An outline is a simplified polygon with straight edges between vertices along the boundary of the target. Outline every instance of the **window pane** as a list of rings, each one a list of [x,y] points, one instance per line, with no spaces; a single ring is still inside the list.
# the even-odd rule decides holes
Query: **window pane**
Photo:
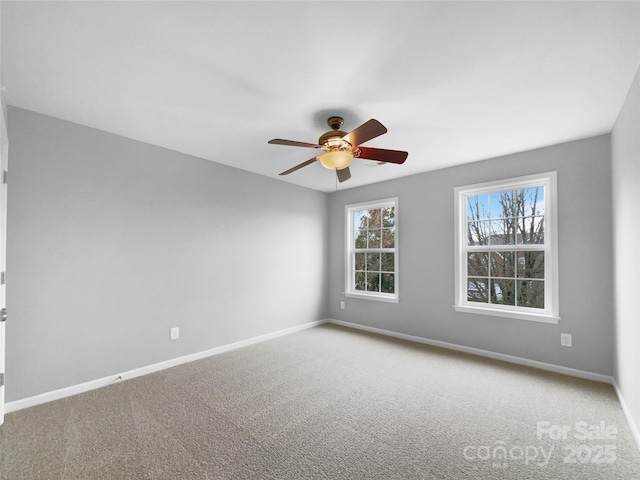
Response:
[[[482,245],[488,245],[489,221],[476,221],[474,222],[467,222],[467,245],[471,246]]]
[[[533,187],[522,190],[522,202],[524,206],[523,210],[520,216],[525,216],[544,215],[545,212],[544,207],[544,187],[540,186],[541,187]]]
[[[518,218],[518,244],[544,244],[544,217],[540,216],[535,216],[531,217]]]
[[[544,251],[527,251],[525,252],[518,252],[518,277],[523,278],[533,278],[544,279],[545,268],[544,267]]]
[[[516,221],[512,217],[499,220],[494,220],[490,222],[491,233],[489,243],[491,245],[514,245],[516,242]]]
[[[369,291],[379,292],[380,290],[380,273],[375,273],[369,272],[365,275],[367,275],[367,283],[366,290]]]
[[[355,290],[360,290],[364,291],[365,290],[366,282],[366,274],[363,272],[356,272],[355,275],[354,282],[354,286]]]
[[[491,252],[491,269],[490,273],[491,277],[515,277],[515,253],[511,251],[506,251],[502,252]]]
[[[395,226],[395,211],[394,207],[389,207],[384,209],[383,210],[383,227],[391,227]]]
[[[384,272],[394,272],[394,253],[389,252],[385,252],[381,254],[381,270]]]
[[[467,220],[470,222],[488,218],[488,196],[486,195],[467,196]]]
[[[369,216],[369,210],[362,210],[354,212],[353,219],[354,220],[353,225],[354,229],[366,230]]]
[[[495,304],[510,305],[515,305],[515,280],[505,279],[490,279],[491,295],[491,303]]]
[[[385,248],[394,248],[395,244],[395,228],[384,228],[382,231],[382,247]]]
[[[393,273],[383,273],[381,276],[382,280],[381,287],[381,291],[384,293],[395,293],[395,277]]]
[[[364,253],[355,253],[355,259],[354,266],[355,270],[363,271],[365,270],[366,262],[366,254]]]
[[[382,210],[380,209],[372,209],[374,210],[369,210],[369,219],[368,228],[371,229],[379,229],[381,226],[381,222]]]
[[[514,214],[514,198],[515,192],[511,191],[504,191],[502,192],[497,192],[490,194],[490,218],[497,219],[517,216],[517,213]]]
[[[367,244],[367,248],[380,248],[381,246],[381,230],[377,229],[379,230],[370,230],[368,231],[367,240],[368,240]]]
[[[544,282],[539,280],[518,280],[518,305],[524,307],[544,309]]]
[[[355,242],[354,244],[356,249],[366,248],[367,240],[367,231],[365,230],[356,230]]]
[[[374,271],[379,272],[380,270],[380,254],[378,253],[367,253],[367,270],[370,271]]]
[[[488,303],[488,279],[484,278],[468,278],[467,285],[467,300],[473,302],[477,302]]]
[[[489,276],[488,261],[488,252],[475,252],[473,253],[467,253],[467,274],[470,276]]]

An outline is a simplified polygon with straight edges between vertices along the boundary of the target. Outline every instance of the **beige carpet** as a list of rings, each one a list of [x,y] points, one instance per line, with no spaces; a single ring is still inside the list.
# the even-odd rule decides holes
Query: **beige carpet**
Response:
[[[1,480],[72,479],[358,479],[640,479],[640,455],[611,386],[558,375],[356,331],[332,325],[326,325],[114,385],[77,396],[9,414],[0,432],[0,476]],[[607,438],[580,438],[588,431]]]

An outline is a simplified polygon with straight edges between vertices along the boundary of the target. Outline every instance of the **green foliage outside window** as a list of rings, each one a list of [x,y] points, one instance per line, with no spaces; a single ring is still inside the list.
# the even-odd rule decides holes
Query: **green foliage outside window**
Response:
[[[395,253],[387,249],[395,249],[395,207],[390,207],[360,210],[353,213],[354,237],[354,287],[356,291],[387,293],[395,294]]]

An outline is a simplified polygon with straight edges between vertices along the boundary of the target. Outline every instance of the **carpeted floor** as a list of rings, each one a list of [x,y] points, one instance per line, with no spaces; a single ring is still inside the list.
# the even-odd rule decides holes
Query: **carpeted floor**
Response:
[[[611,386],[568,377],[330,325],[325,325],[58,401],[9,414],[0,430],[0,476],[1,480],[108,479],[364,479],[640,479],[640,455]]]

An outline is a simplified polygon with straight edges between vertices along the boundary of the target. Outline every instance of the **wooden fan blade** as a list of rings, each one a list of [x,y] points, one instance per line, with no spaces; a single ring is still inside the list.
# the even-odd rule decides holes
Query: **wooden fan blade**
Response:
[[[345,167],[345,168],[338,170],[336,170],[338,181],[341,183],[351,178],[351,175],[349,167]]]
[[[313,144],[302,142],[288,140],[282,139],[273,139],[267,142],[270,144],[285,145],[290,146],[294,146],[312,148],[322,148],[321,146],[317,144]]]
[[[408,152],[402,151],[382,149],[375,148],[359,147],[360,153],[359,158],[386,162],[400,164],[404,163],[408,155]]]
[[[317,157],[314,157],[310,159],[285,171],[279,174],[280,175],[287,175],[297,170],[313,163],[317,160]]]
[[[358,146],[387,132],[387,128],[378,121],[374,119],[371,119],[341,138],[347,141],[354,147]]]

